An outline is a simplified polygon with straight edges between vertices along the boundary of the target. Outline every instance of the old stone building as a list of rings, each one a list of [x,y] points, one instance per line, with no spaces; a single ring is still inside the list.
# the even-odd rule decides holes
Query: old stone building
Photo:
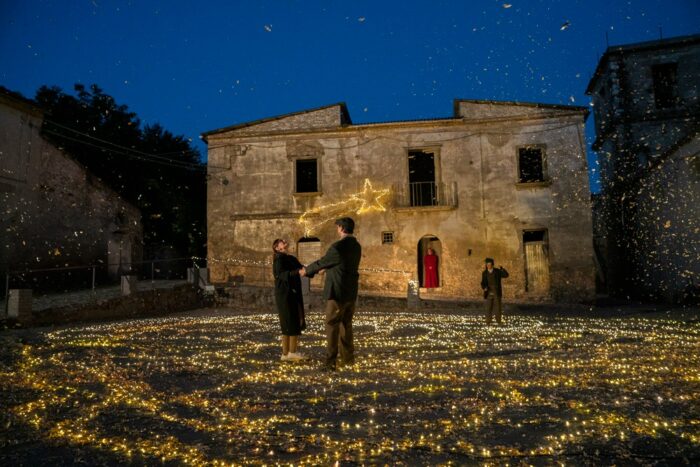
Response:
[[[697,146],[700,127],[700,34],[607,48],[586,90],[593,98],[596,134],[594,149],[598,152],[602,190],[599,218],[603,219],[601,236],[605,239],[608,290],[613,295],[678,302],[696,301],[700,283],[700,175]]]
[[[3,210],[0,219],[0,272],[4,278],[7,271],[11,271],[97,264],[103,266],[98,273],[116,275],[121,270],[128,270],[134,262],[141,259],[142,232],[140,211],[123,200],[118,194],[91,175],[83,166],[43,137],[41,131],[44,115],[34,102],[0,87],[0,204]],[[70,273],[48,277],[51,282],[70,281]],[[10,284],[26,287],[30,284]]]
[[[278,237],[288,239],[303,263],[317,259],[336,238],[332,220],[342,215],[352,215],[357,221],[356,235],[363,246],[361,292],[405,295],[410,281],[424,282],[423,258],[429,246],[438,254],[438,288],[423,289],[424,296],[478,299],[482,293],[479,285],[484,257],[493,257],[511,273],[505,284],[505,299],[586,301],[594,298],[594,274],[589,186],[583,132],[587,110],[581,107],[507,102],[456,100],[452,118],[360,124],[353,124],[344,103],[256,121],[207,132],[209,174],[208,209],[208,253],[213,282],[270,283],[271,242]]]

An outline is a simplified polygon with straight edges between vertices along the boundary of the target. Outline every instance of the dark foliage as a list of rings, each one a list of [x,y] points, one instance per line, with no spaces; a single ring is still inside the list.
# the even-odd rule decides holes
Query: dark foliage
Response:
[[[47,113],[42,130],[45,136],[74,157],[125,199],[141,210],[144,235],[144,250],[148,259],[170,256],[203,256],[206,242],[206,172],[199,153],[185,137],[173,135],[158,124],[142,125],[136,114],[130,111],[126,105],[121,105],[94,84],[87,89],[82,84],[75,84],[75,96],[64,93],[60,88],[43,86],[37,91],[35,100]]]

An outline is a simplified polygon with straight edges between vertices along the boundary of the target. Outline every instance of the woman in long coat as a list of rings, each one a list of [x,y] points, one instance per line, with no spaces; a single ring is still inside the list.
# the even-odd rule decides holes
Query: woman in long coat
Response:
[[[288,244],[285,240],[277,239],[273,242],[274,259],[273,264],[273,272],[275,280],[275,301],[280,321],[282,336],[282,361],[305,359],[304,355],[297,351],[299,336],[306,327],[301,282],[299,271],[303,266],[295,257],[287,252]]]

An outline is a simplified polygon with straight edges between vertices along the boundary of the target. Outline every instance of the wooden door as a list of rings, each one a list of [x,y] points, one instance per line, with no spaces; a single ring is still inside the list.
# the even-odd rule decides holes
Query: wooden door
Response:
[[[539,242],[528,242],[524,243],[525,251],[526,281],[526,290],[528,293],[541,294],[546,294],[549,292],[550,282],[547,246],[545,242],[541,241]]]

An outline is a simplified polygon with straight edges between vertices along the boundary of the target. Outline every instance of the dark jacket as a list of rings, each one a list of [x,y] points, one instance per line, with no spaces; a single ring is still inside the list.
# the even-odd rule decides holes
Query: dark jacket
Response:
[[[325,268],[325,282],[323,295],[326,300],[333,300],[343,303],[355,301],[357,297],[359,276],[358,269],[361,258],[361,246],[354,236],[348,236],[332,244],[328,249],[324,257],[310,264],[306,269],[307,276],[311,277],[319,271]]]
[[[298,270],[302,268],[301,263],[292,255],[280,253],[274,253],[273,272],[275,280],[275,300],[283,335],[299,335],[306,326],[303,307],[303,301],[301,281]]]
[[[502,292],[501,279],[509,277],[508,273],[503,267],[495,268],[494,266],[493,272],[495,280],[495,292],[498,297],[502,297]],[[482,273],[482,277],[481,284],[482,289],[488,289],[488,276],[489,272],[486,268]],[[484,298],[488,297],[488,291],[484,291]]]

